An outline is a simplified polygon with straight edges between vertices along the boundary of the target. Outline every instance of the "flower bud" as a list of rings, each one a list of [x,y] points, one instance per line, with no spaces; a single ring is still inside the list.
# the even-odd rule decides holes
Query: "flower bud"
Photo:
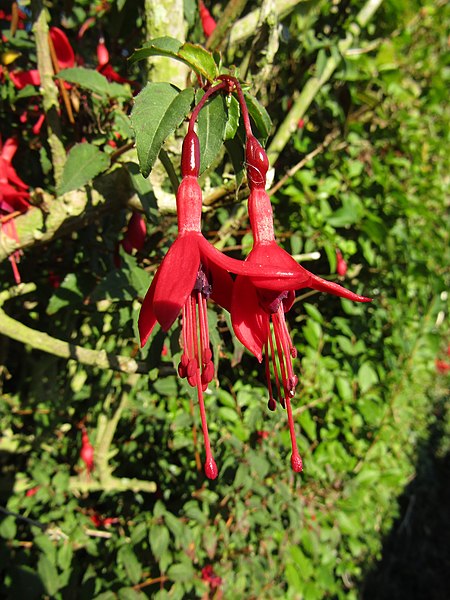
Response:
[[[181,164],[181,171],[182,177],[191,176],[198,177],[200,165],[200,146],[198,137],[194,131],[188,131],[188,132],[183,142]]]
[[[247,138],[246,151],[247,173],[250,188],[257,187],[255,188],[265,188],[266,179],[266,175],[269,165],[267,155],[260,143],[253,135]]]

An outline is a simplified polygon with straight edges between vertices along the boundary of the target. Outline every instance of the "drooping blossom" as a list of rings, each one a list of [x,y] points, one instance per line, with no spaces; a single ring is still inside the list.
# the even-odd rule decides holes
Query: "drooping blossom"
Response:
[[[49,30],[50,37],[52,41],[59,67],[61,69],[72,67],[75,65],[75,55],[72,47],[65,33],[60,29],[56,27],[51,27]],[[18,89],[22,89],[27,85],[40,86],[40,75],[38,69],[29,69],[31,70],[21,71],[15,70],[9,72],[9,76],[14,86]]]
[[[201,572],[201,576],[202,580],[210,586],[211,591],[215,590],[222,585],[222,578],[215,573],[213,566],[208,564],[203,567]]]
[[[86,428],[83,425],[82,430],[82,444],[80,452],[80,458],[85,464],[88,475],[91,473],[94,468],[94,448],[90,442]]]
[[[99,513],[95,512],[94,513],[90,515],[90,519],[93,524],[97,527],[102,527],[107,528],[114,524],[116,524],[120,521],[118,517],[102,517]]]
[[[293,370],[292,359],[296,357],[297,352],[292,342],[285,320],[285,314],[292,306],[295,296],[294,290],[307,287],[357,301],[366,302],[370,299],[357,295],[333,282],[329,282],[311,273],[296,263],[290,255],[276,244],[274,235],[272,206],[268,195],[265,190],[266,174],[268,167],[268,157],[259,143],[252,135],[247,138],[246,153],[247,170],[250,193],[248,207],[249,217],[254,239],[253,248],[245,261],[250,264],[283,265],[286,269],[292,269],[294,275],[286,281],[275,278],[253,277],[238,276],[234,283],[231,304],[231,316],[234,332],[243,345],[261,361],[265,355],[265,368],[269,394],[269,409],[274,410],[276,406],[272,384],[271,370],[273,371],[278,401],[287,411],[292,448],[291,463],[294,471],[300,472],[302,468],[302,461],[297,448],[292,410],[290,401],[294,394],[298,379]]]
[[[204,237],[201,231],[202,195],[198,180],[200,157],[199,140],[194,131],[190,129],[183,143],[181,169],[183,178],[176,194],[178,226],[178,235],[162,262],[156,273],[142,305],[138,322],[141,344],[145,345],[157,321],[166,332],[181,313],[182,338],[182,355],[178,370],[180,376],[187,379],[188,383],[197,389],[205,447],[206,458],[204,467],[207,477],[213,479],[217,477],[218,471],[210,447],[203,393],[214,375],[214,370],[210,345],[206,303],[210,298],[225,309],[230,310],[233,281],[228,271],[250,275],[259,275],[266,272],[261,265],[250,264],[227,257],[212,246]],[[285,272],[272,269],[272,275],[293,276],[291,269]]]
[[[0,138],[0,226],[6,235],[15,241],[19,242],[17,231],[14,219],[15,213],[22,213],[27,211],[31,205],[29,201],[30,197],[29,191],[29,187],[18,175],[12,164],[12,160],[18,148],[18,143],[16,138],[8,138],[2,146]],[[21,283],[21,279],[17,264],[20,259],[20,251],[15,251],[9,257],[15,280],[17,284]]]
[[[203,31],[206,38],[208,38],[214,31],[217,25],[215,20],[212,16],[210,12],[205,5],[202,0],[199,0],[198,4],[199,6],[199,13]]]
[[[133,250],[140,251],[143,247],[145,242],[147,231],[144,217],[138,211],[134,211],[131,217],[124,237],[121,243],[125,251],[129,254],[131,254]]]
[[[338,248],[336,251],[336,257],[337,261],[336,266],[336,270],[337,274],[341,276],[345,276],[347,272],[348,268],[347,263],[343,257],[341,252]]]
[[[435,366],[437,371],[441,374],[445,374],[449,372],[450,370],[450,362],[440,359],[436,359],[435,362]]]

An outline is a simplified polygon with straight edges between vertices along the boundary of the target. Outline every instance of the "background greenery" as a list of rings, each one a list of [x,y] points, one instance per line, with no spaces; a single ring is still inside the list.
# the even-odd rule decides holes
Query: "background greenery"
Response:
[[[220,357],[217,383],[210,385],[206,406],[220,477],[212,483],[197,469],[199,416],[190,390],[175,375],[179,330],[153,335],[149,349],[138,350],[136,323],[140,302],[176,230],[172,189],[159,159],[148,181],[139,174],[128,115],[134,94],[149,80],[175,83],[156,57],[148,74],[146,62],[130,63],[125,59],[155,33],[150,1],[46,2],[44,14],[23,2],[27,26],[11,38],[8,21],[1,20],[4,42],[0,114],[2,140],[17,135],[21,144],[13,163],[18,173],[34,190],[33,201],[37,206],[15,220],[22,241],[36,225],[29,214],[41,214],[48,227],[40,245],[32,234],[19,266],[24,286],[16,289],[8,260],[0,264],[0,392],[1,437],[0,594],[6,598],[249,598],[446,598],[449,590],[442,578],[449,524],[439,511],[449,498],[448,484],[438,483],[448,467],[447,376],[436,369],[436,360],[448,361],[448,147],[448,3],[384,0],[365,28],[355,29],[356,14],[367,5],[355,0],[280,3],[216,2],[208,6],[216,19],[234,7],[225,37],[217,40],[225,68],[232,64],[273,120],[267,148],[275,167],[273,200],[279,241],[294,255],[320,251],[320,259],[304,266],[373,298],[370,307],[303,290],[287,318],[299,356],[296,366],[300,381],[294,411],[305,469],[301,477],[291,472],[286,414],[266,410],[267,393],[259,364],[230,336],[228,316],[210,310],[215,354]],[[95,72],[97,42],[104,35],[114,69],[134,84],[74,83],[70,95],[80,105],[73,126],[61,107],[58,134],[50,120],[38,136],[19,119],[23,111],[48,111],[45,89],[16,90],[6,71],[36,68],[36,50],[31,25],[38,15],[65,30],[85,68]],[[235,184],[231,155],[239,176],[236,148],[227,141],[229,154],[219,149],[202,178],[206,204],[215,208],[205,213],[204,230],[209,239],[236,257],[249,249],[248,223],[241,197],[222,188],[223,181]],[[381,571],[373,571],[384,540],[403,506],[399,530],[411,529],[415,518],[437,523],[437,540],[413,532],[400,547],[393,533]],[[148,236],[144,248],[130,256],[118,248],[133,207],[145,211]],[[52,134],[67,151],[79,142],[90,142],[97,154],[75,160],[73,171],[57,172],[58,152]],[[183,25],[188,42],[205,44],[195,1],[185,0]],[[78,355],[75,346],[129,358],[122,370],[103,368],[97,351],[89,365]],[[89,477],[79,457],[83,424],[95,449],[95,468]],[[169,138],[160,157],[179,173],[180,128]],[[261,3],[268,14],[240,39],[236,30]],[[344,280],[336,276],[335,248],[340,248],[349,266]],[[408,545],[420,550],[420,562],[397,566]],[[73,186],[88,190],[81,211],[74,209]],[[55,338],[72,344],[69,361],[56,351]],[[181,62],[170,61],[183,81],[195,86]],[[71,219],[54,226],[52,219],[62,204]],[[50,334],[50,353],[42,353],[44,342],[35,332]],[[209,564],[220,579],[212,583],[202,570]],[[80,26],[92,16],[92,25],[77,43]],[[5,53],[19,50],[22,54],[9,64]],[[86,164],[95,164],[94,173],[84,173]],[[310,102],[304,96],[314,82]]]

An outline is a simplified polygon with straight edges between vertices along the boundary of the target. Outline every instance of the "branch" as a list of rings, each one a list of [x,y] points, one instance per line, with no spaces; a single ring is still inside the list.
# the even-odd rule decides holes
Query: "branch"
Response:
[[[34,13],[36,17],[33,27],[36,42],[37,62],[41,82],[40,86],[43,102],[43,108],[45,113],[48,133],[48,142],[51,150],[55,181],[58,186],[60,182],[66,158],[66,152],[62,140],[62,134],[61,125],[58,113],[59,107],[58,90],[53,79],[54,73],[48,40],[49,38],[49,33],[45,10],[40,0],[34,0],[33,5]]]
[[[350,26],[346,37],[339,42],[338,46],[339,52],[335,52],[328,58],[320,76],[314,76],[309,79],[283,122],[278,129],[269,147],[267,152],[270,164],[274,164],[280,154],[297,128],[298,121],[302,118],[313,101],[319,91],[325,83],[329,80],[341,61],[343,53],[347,51],[361,32],[361,28],[365,27],[376,11],[381,6],[383,0],[368,0],[356,17],[354,22]]]
[[[238,44],[255,35],[255,31],[260,20],[261,9],[258,8],[236,22],[232,27],[229,34],[229,46],[233,47]],[[274,10],[277,14],[280,20],[287,16],[298,4],[307,2],[307,0],[275,0]]]
[[[217,50],[221,44],[229,30],[242,13],[248,0],[229,0],[229,1],[220,18],[215,29],[211,35],[207,40],[206,45],[207,48],[213,51]]]
[[[80,228],[93,221],[103,212],[110,211],[131,202],[135,194],[126,169],[119,168],[97,179],[91,187],[70,192],[54,199],[49,193],[41,192],[40,205],[32,208],[14,219],[19,241],[11,238],[0,228],[0,263],[15,251],[29,248],[37,244],[48,242]]]
[[[67,359],[72,358],[83,364],[103,369],[109,369],[126,373],[148,373],[148,367],[145,363],[137,361],[130,357],[110,354],[103,350],[99,351],[85,348],[53,337],[45,333],[33,329],[8,316],[1,307],[7,298],[5,293],[0,298],[0,335],[4,335],[19,342],[27,345],[34,349]],[[36,289],[35,283],[17,287],[23,293],[28,293]]]

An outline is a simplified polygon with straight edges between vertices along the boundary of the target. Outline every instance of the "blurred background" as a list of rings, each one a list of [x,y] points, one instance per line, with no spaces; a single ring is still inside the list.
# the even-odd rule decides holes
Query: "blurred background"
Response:
[[[196,1],[192,0],[41,1],[0,3],[0,424],[0,597],[10,599],[236,599],[447,599],[450,593],[448,384],[450,349],[448,320],[449,54],[449,4],[443,1],[339,0]],[[292,473],[285,410],[268,411],[264,368],[234,339],[229,314],[210,303],[208,312],[217,376],[205,394],[211,440],[220,474],[214,482],[204,476],[199,410],[191,388],[175,374],[180,355],[178,322],[166,335],[158,326],[144,350],[138,347],[137,314],[153,275],[176,235],[175,196],[185,123],[160,140],[149,178],[141,176],[130,114],[135,99],[149,81],[182,89],[206,84],[190,67],[195,60],[208,71],[209,60],[242,80],[256,133],[266,147],[271,164],[270,190],[278,242],[310,271],[374,299],[369,306],[302,289],[286,318],[298,353],[294,366],[300,381],[292,403],[304,473]],[[212,122],[202,152],[211,152],[200,179],[204,195],[203,231],[208,240],[232,257],[243,258],[251,248],[240,127],[222,144],[235,114],[221,98],[207,113]],[[190,44],[190,58],[180,62],[178,50],[164,54],[158,41],[141,61],[129,60],[135,50],[165,35]]]

